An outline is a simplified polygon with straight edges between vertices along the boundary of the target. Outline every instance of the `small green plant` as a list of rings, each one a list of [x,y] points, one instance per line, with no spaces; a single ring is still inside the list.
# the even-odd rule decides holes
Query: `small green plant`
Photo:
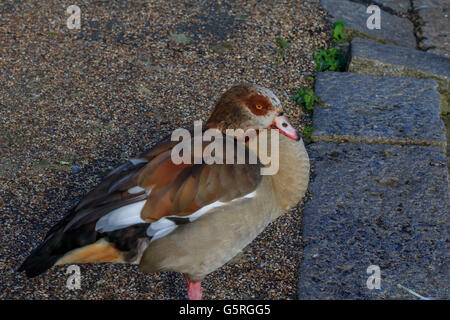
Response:
[[[319,99],[314,95],[314,91],[311,89],[301,89],[293,96],[293,100],[298,104],[304,104],[304,105],[307,110],[312,110],[314,106],[314,103],[319,101]]]
[[[318,72],[329,71],[343,71],[346,64],[344,55],[335,47],[331,47],[327,49],[323,49],[319,51],[314,51],[314,60]]]
[[[311,137],[313,132],[315,129],[311,126],[305,126],[302,132],[302,136],[303,140],[305,143],[309,143],[313,141],[312,140]]]
[[[277,44],[279,48],[278,49],[278,64],[280,63],[282,58],[283,58],[285,53],[285,49],[289,48],[290,47],[290,43],[281,37],[280,36],[277,40]]]
[[[346,37],[344,33],[345,23],[341,20],[334,23],[333,35],[333,39],[336,44],[340,44],[343,43]]]
[[[345,58],[341,51],[337,47],[331,46],[327,49],[323,49],[319,51],[313,51],[314,57],[314,61],[316,65],[317,72],[330,71],[344,71],[346,64]],[[336,44],[342,44],[346,37],[344,32],[345,24],[343,21],[338,21],[334,23],[333,35],[333,39]]]
[[[284,39],[281,37],[280,36],[277,40],[277,43],[280,48],[283,49],[289,48],[290,46],[289,42]]]

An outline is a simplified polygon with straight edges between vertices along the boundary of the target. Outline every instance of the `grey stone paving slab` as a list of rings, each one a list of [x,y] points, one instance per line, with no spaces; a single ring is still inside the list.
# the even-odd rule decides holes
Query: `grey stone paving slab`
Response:
[[[422,51],[406,48],[388,45],[384,45],[370,40],[358,38],[353,38],[351,45],[351,58],[348,70],[354,72],[365,75],[375,75],[400,76],[422,78],[431,78],[436,80],[439,84],[438,91],[443,95],[442,108],[444,112],[449,111],[450,99],[450,58]]]
[[[414,8],[416,8],[424,24],[421,28],[422,30],[422,36],[426,38],[423,41],[424,46],[430,49],[427,51],[434,53],[450,57],[450,21],[449,17],[450,13],[450,2],[447,0],[413,0]]]
[[[445,148],[446,142],[444,125],[440,117],[440,96],[436,89],[438,84],[432,79],[401,78],[378,76],[363,76],[355,73],[323,72],[316,76],[315,93],[320,99],[322,103],[316,104],[313,118],[313,122],[315,130],[312,136],[313,141],[338,142],[358,142],[392,144],[437,145]]]
[[[354,143],[337,144],[321,142],[308,145],[308,151],[313,165],[312,180],[310,184],[311,200],[306,203],[303,213],[303,238],[305,246],[299,272],[298,297],[302,299],[416,299],[412,295],[397,287],[398,283],[424,296],[448,299],[450,295],[448,247],[449,225],[448,221],[449,203],[448,175],[443,148],[419,146],[373,145]],[[366,283],[368,278],[367,269],[370,265],[379,265],[381,273],[381,289],[368,290]]]
[[[344,21],[346,26],[346,31],[350,38],[356,36],[370,38],[385,43],[389,43],[397,45],[415,48],[416,44],[413,25],[408,19],[395,16],[381,10],[381,29],[375,29],[371,30],[367,28],[367,20],[371,14],[366,13],[367,6],[365,5],[344,0],[322,0],[321,4],[331,16],[333,22],[340,20]]]

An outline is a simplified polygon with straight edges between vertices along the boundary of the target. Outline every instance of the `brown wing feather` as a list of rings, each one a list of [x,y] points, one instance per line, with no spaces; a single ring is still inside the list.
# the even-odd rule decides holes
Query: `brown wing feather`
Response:
[[[171,157],[171,150],[168,150],[159,155],[146,166],[139,174],[137,181],[138,186],[147,189],[158,189],[166,186],[173,181],[180,172],[184,168],[192,166],[191,164],[181,164],[177,165],[172,162]]]
[[[192,166],[189,170],[185,170],[188,176],[183,179],[183,183],[178,189],[173,200],[174,205],[172,207],[172,215],[178,212],[192,212],[198,210],[199,206],[193,202],[198,191],[199,184],[199,180],[198,178],[201,172],[202,166]]]
[[[158,161],[158,165],[148,164],[139,177],[140,186],[153,186],[152,191],[142,210],[141,217],[147,222],[154,222],[166,216],[188,216],[202,207],[217,201],[227,202],[245,195],[255,190],[261,179],[260,170],[262,165],[258,162],[257,164],[214,164],[174,165],[169,156],[162,159],[156,157],[154,161]],[[247,153],[251,151],[246,149]]]
[[[178,142],[169,141],[161,143],[151,150],[141,154],[139,159],[147,160],[131,161],[115,169],[75,207],[72,213],[51,230],[49,234],[61,227],[64,231],[80,227],[81,225],[93,222],[115,209],[138,201],[147,200],[141,212],[141,217],[147,222],[154,222],[165,216],[187,216],[201,208],[216,201],[227,202],[245,195],[255,190],[261,179],[260,172],[261,164],[216,164],[208,165],[204,163],[200,164],[174,164],[171,159],[171,150]],[[144,190],[136,194],[130,194],[127,190],[137,186],[152,191],[148,197]],[[246,148],[246,160],[250,151]],[[237,145],[235,149],[235,159],[237,154]],[[203,149],[208,145],[204,142]]]

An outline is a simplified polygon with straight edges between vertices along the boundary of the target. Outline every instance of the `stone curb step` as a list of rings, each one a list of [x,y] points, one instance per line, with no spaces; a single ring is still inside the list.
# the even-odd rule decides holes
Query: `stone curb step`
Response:
[[[442,108],[444,113],[449,112],[450,100],[450,59],[445,57],[417,50],[395,46],[381,44],[370,40],[358,38],[354,38],[351,43],[351,56],[348,71],[366,75],[382,75],[398,77],[429,78],[434,79],[439,84],[438,91],[443,95]]]
[[[440,118],[440,96],[436,89],[438,85],[434,80],[375,76],[364,76],[354,73],[324,72],[317,75],[315,87],[315,94],[322,102],[315,107],[313,118],[315,130],[312,136],[313,141],[342,142],[348,141],[383,144],[418,145],[433,145],[445,148],[446,144],[445,130],[443,122]]]
[[[305,246],[299,270],[298,297],[304,299],[408,299],[415,298],[397,286],[402,285],[424,296],[449,299],[448,272],[448,247],[446,243],[449,232],[448,217],[449,208],[448,177],[444,151],[439,147],[384,145],[375,145],[355,143],[344,143],[340,144],[320,142],[309,145],[308,150],[314,169],[310,186],[312,197],[306,204],[303,211],[303,239]],[[367,282],[369,275],[366,269],[372,265],[379,267],[381,274],[380,289],[368,289]]]

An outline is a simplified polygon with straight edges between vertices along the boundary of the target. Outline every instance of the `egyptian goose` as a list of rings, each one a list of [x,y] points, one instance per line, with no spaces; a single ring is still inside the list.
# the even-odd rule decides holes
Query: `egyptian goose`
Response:
[[[41,274],[54,265],[103,262],[138,264],[143,272],[174,271],[184,273],[187,282],[189,299],[201,299],[201,281],[209,274],[229,261],[253,240],[272,221],[297,203],[304,195],[309,181],[309,160],[302,139],[283,114],[280,101],[270,90],[253,84],[240,84],[234,86],[222,95],[204,128],[218,132],[229,140],[226,129],[254,129],[257,134],[233,139],[245,145],[246,161],[252,152],[258,153],[251,141],[265,132],[269,145],[273,144],[269,128],[278,133],[279,153],[270,155],[274,158],[279,155],[278,171],[273,174],[262,174],[262,169],[267,167],[258,156],[256,163],[233,164],[206,164],[204,160],[177,164],[171,159],[172,152],[179,141],[165,140],[146,152],[113,170],[98,186],[91,191],[58,223],[50,229],[43,242],[32,252],[19,269],[31,277]],[[205,150],[205,142],[200,145]]]

